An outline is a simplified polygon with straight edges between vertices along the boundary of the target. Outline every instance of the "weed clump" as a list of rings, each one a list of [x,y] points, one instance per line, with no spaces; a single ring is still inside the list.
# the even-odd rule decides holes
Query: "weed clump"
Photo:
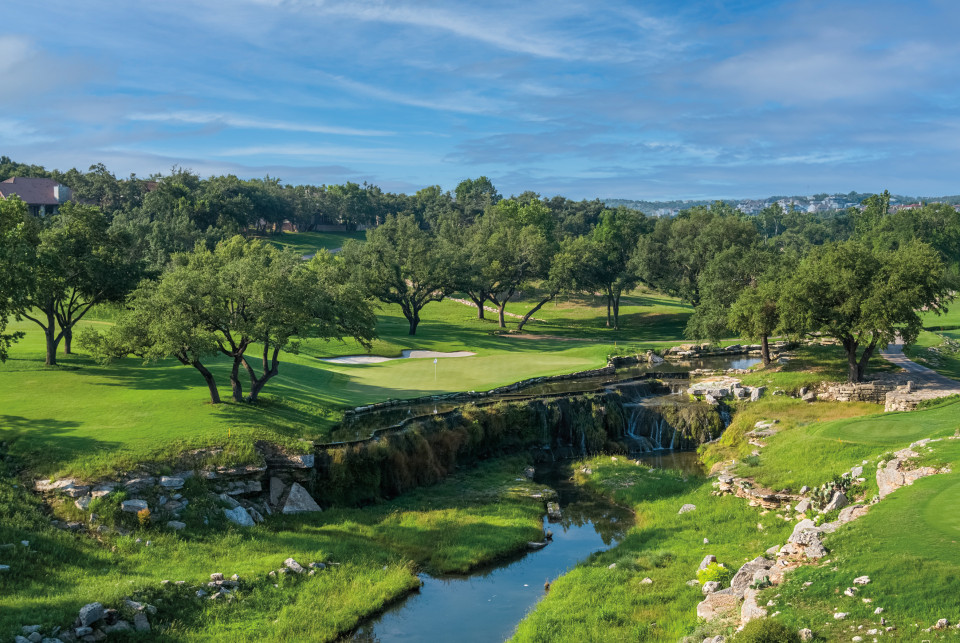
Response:
[[[708,582],[715,581],[719,582],[723,586],[730,582],[733,576],[733,571],[720,563],[712,562],[705,568],[697,572],[697,579],[702,585]]]

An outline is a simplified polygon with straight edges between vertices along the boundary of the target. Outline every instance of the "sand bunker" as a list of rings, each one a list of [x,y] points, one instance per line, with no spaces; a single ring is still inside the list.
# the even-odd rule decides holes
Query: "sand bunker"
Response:
[[[369,355],[356,355],[322,359],[320,360],[328,363],[352,365],[363,364],[373,364],[400,359],[415,358],[438,358],[461,357],[473,356],[476,353],[467,351],[449,352],[443,352],[420,350],[402,350],[402,357],[388,357]]]

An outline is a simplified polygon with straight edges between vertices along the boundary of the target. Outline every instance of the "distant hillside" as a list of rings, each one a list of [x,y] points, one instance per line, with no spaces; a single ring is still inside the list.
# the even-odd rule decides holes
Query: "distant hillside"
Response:
[[[788,209],[791,205],[797,209],[814,212],[839,210],[857,206],[872,193],[851,192],[847,193],[784,196],[778,195],[757,199],[722,199],[722,201],[746,213],[754,214],[775,202]],[[678,200],[656,201],[625,199],[604,199],[605,206],[613,208],[621,206],[641,211],[648,215],[663,216],[673,216],[679,211],[700,205],[709,205],[716,200]],[[901,205],[915,203],[930,203],[939,202],[954,205],[960,204],[960,195],[942,196],[921,196],[891,195],[891,205]]]

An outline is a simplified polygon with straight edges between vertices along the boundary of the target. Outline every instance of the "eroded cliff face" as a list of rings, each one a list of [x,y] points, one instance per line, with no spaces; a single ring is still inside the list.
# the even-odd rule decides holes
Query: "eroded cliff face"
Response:
[[[441,415],[414,420],[397,429],[380,433],[369,439],[345,444],[317,447],[317,464],[312,492],[323,505],[356,505],[396,496],[410,489],[440,481],[457,467],[495,456],[525,451],[538,460],[578,457],[601,452],[625,453],[665,448],[693,448],[720,435],[725,425],[721,409],[708,404],[692,402],[660,403],[649,406],[626,402],[623,394],[618,390],[602,394],[543,398],[481,406],[469,405]]]

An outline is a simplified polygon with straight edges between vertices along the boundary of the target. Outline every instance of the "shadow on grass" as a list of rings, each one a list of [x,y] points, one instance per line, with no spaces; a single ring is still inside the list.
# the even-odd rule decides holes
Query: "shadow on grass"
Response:
[[[22,459],[32,468],[40,470],[66,460],[74,458],[80,453],[93,453],[114,450],[120,447],[120,443],[75,435],[74,430],[82,426],[80,422],[6,415],[0,415],[0,439],[8,442],[14,455]]]

